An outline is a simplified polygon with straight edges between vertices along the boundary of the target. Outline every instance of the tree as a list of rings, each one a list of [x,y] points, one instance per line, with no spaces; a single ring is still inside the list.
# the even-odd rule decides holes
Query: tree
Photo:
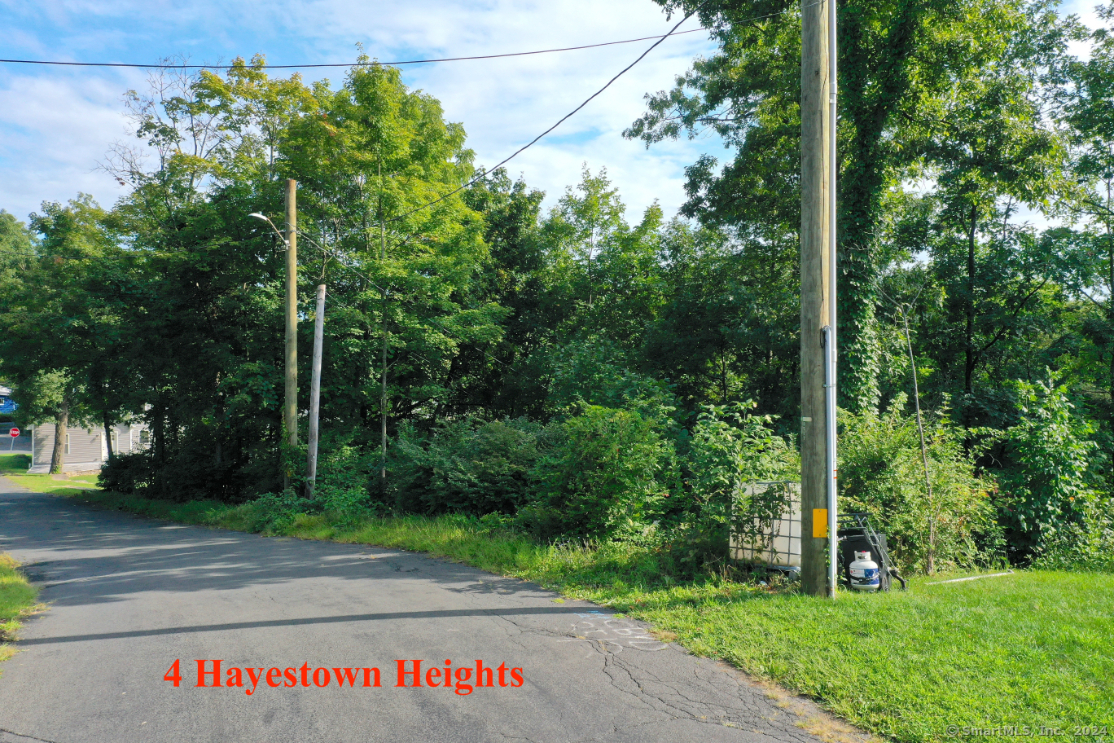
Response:
[[[323,429],[367,443],[374,421],[436,418],[448,402],[462,345],[497,342],[504,310],[471,288],[488,256],[481,219],[455,191],[470,177],[472,156],[460,125],[444,121],[440,105],[433,97],[406,89],[398,72],[362,58],[335,90],[327,81],[307,86],[297,77],[269,79],[261,56],[248,63],[237,59],[224,77],[209,73],[157,83],[150,95],[132,95],[136,132],[160,154],[152,171],[134,158],[117,159],[114,173],[135,189],[115,212],[133,261],[133,282],[122,290],[133,315],[123,353],[133,369],[132,400],[141,401],[155,436],[151,464],[159,473],[155,487],[175,495],[186,481],[218,497],[234,497],[249,487],[270,490],[279,449],[277,405],[281,343],[279,303],[283,273],[282,253],[269,228],[248,217],[249,213],[279,214],[282,179],[299,181],[300,274],[304,297],[319,280],[330,286],[321,418]],[[385,399],[380,387],[384,375],[389,383]],[[298,346],[308,356],[308,337]]]
[[[1114,106],[1114,38],[1109,29],[1101,28],[1086,34],[1076,34],[1090,42],[1090,57],[1085,60],[1073,59],[1062,67],[1063,76],[1059,87],[1062,125],[1069,144],[1073,171],[1082,192],[1075,205],[1087,231],[1080,238],[1081,271],[1074,286],[1091,306],[1084,314],[1081,332],[1098,354],[1095,380],[1105,389],[1106,403],[1097,402],[1096,408],[1105,420],[1109,458],[1114,462]],[[1114,4],[1098,7],[1099,18],[1108,22],[1114,18]],[[1114,469],[1108,475],[1114,483]]]
[[[53,417],[56,432],[51,472],[59,472],[64,466],[65,431],[72,420],[86,420],[101,412],[108,422],[111,413],[94,403],[96,395],[107,402],[102,389],[92,390],[91,380],[107,383],[105,376],[113,365],[112,328],[116,321],[112,306],[102,301],[104,282],[116,250],[106,224],[106,214],[90,197],[83,195],[67,204],[44,203],[40,214],[32,215],[31,226],[41,237],[20,267],[18,274],[5,276],[4,311],[0,315],[0,355],[5,373],[27,397],[29,424]]]
[[[870,0],[839,8],[839,171],[838,236],[840,275],[840,392],[844,406],[857,410],[878,406],[880,359],[875,287],[884,265],[884,244],[880,242],[891,193],[913,175],[936,128],[945,123],[940,110],[955,88],[980,77],[982,68],[1004,57],[1015,34],[1024,32],[1036,12],[1022,0]],[[800,16],[797,7],[778,0],[738,6],[726,1],[656,0],[669,13],[695,11],[720,48],[715,55],[696,62],[671,91],[648,96],[648,110],[625,134],[649,144],[686,133],[691,138],[707,130],[717,133],[736,154],[724,167],[707,154],[687,169],[685,214],[709,225],[721,225],[761,244],[795,239],[799,224]]]

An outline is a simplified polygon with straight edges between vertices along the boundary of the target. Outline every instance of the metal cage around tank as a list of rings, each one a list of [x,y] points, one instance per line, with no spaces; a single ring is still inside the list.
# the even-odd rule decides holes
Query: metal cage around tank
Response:
[[[799,482],[779,481],[747,483],[740,488],[732,502],[732,520],[729,543],[729,552],[732,560],[779,570],[800,571],[802,544],[801,487]],[[754,513],[753,506],[756,500],[765,498],[765,507]]]

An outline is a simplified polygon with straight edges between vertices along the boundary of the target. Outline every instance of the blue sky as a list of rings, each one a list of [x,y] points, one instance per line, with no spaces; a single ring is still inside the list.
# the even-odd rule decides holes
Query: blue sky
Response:
[[[476,55],[576,45],[661,34],[673,25],[652,0],[554,0],[542,2],[411,0],[405,4],[335,0],[247,2],[202,0],[186,3],[157,0],[46,0],[40,2],[0,1],[5,27],[2,57],[94,61],[156,62],[162,57],[184,55],[195,63],[213,63],[262,52],[272,64],[343,62],[354,60],[360,42],[369,55],[385,61],[430,57]],[[0,64],[0,206],[23,220],[45,200],[67,200],[82,190],[108,206],[124,193],[120,186],[97,167],[113,143],[130,140],[121,97],[128,88],[143,89],[147,74],[138,70],[47,68]],[[651,149],[622,139],[620,132],[642,112],[644,94],[670,87],[675,76],[685,71],[694,57],[712,49],[703,32],[671,38],[574,118],[511,164],[509,171],[548,193],[548,205],[579,178],[582,163],[608,170],[635,218],[656,198],[671,215],[683,200],[683,168],[704,149],[723,149],[711,141],[668,143]],[[442,100],[448,119],[463,123],[481,164],[498,162],[560,118],[641,53],[652,41],[525,58],[404,67],[405,82]],[[306,79],[341,79],[345,70],[305,70]]]
[[[466,56],[593,43],[665,33],[673,24],[652,0],[526,0],[410,0],[400,3],[341,0],[194,0],[186,3],[163,0],[0,0],[4,29],[0,57],[93,61],[155,62],[167,56],[185,56],[195,63],[214,63],[262,52],[272,64],[343,62],[354,60],[359,42],[369,55],[385,61],[438,56]],[[69,200],[81,190],[108,207],[124,193],[121,187],[97,166],[114,142],[130,141],[121,97],[128,88],[144,89],[147,74],[138,70],[47,68],[0,64],[0,206],[23,220],[45,200]],[[548,194],[547,205],[578,180],[582,164],[606,168],[635,218],[657,198],[669,217],[683,201],[683,168],[705,151],[720,155],[723,147],[713,139],[661,143],[649,149],[620,135],[643,110],[645,93],[670,88],[674,77],[687,69],[693,58],[712,49],[706,35],[698,32],[670,39],[548,139],[519,156],[508,168]],[[496,163],[556,121],[641,53],[652,41],[599,49],[511,59],[404,67],[405,82],[442,100],[448,119],[463,123],[480,164]],[[1064,8],[1093,21],[1089,0],[1070,0]],[[307,70],[304,77],[340,79],[344,70]]]

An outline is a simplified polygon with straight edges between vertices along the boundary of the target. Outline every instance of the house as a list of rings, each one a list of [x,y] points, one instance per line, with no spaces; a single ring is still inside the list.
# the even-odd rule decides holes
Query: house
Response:
[[[64,472],[78,472],[99,470],[107,460],[108,455],[103,428],[83,428],[69,425],[66,432],[64,467]],[[32,461],[29,473],[47,473],[50,468],[55,438],[55,423],[32,426]],[[113,453],[125,453],[146,449],[150,444],[150,433],[144,423],[117,424],[111,429]]]
[[[12,390],[5,386],[0,385],[0,416],[9,416],[17,410],[18,406],[12,398]]]

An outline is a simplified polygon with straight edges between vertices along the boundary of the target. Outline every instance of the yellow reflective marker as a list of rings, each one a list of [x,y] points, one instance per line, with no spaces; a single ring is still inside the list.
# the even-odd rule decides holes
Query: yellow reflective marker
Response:
[[[828,511],[825,507],[824,509],[813,509],[813,532],[812,536],[815,538],[828,538]]]

